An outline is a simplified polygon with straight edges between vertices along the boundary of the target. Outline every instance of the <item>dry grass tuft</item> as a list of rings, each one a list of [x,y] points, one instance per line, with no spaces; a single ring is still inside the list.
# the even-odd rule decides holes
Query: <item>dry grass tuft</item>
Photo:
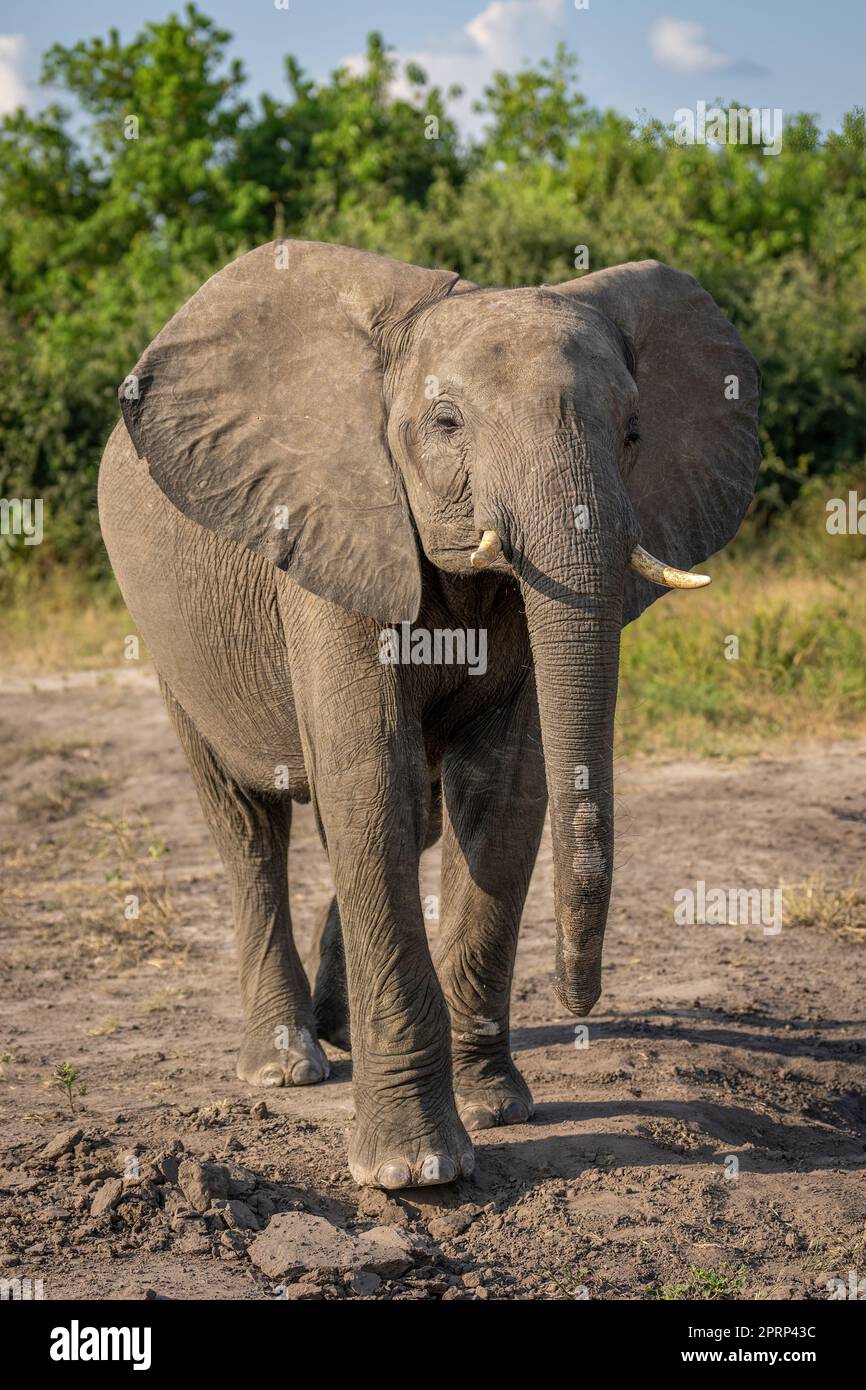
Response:
[[[816,875],[801,884],[791,885],[784,890],[783,906],[785,924],[826,929],[866,944],[866,886],[861,881],[846,888],[829,888],[821,875]]]

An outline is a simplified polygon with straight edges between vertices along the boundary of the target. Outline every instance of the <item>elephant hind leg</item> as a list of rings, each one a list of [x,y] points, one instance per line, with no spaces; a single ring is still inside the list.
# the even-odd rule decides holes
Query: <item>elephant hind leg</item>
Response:
[[[289,907],[287,856],[292,802],[269,800],[242,788],[228,772],[162,681],[162,692],[174,726],[187,757],[204,814],[224,864],[229,882],[239,961],[245,1031],[237,1066],[237,1077],[256,1086],[308,1085],[328,1077],[328,1062],[316,1038],[310,989],[293,940]]]
[[[335,896],[322,916],[316,929],[307,962],[308,975],[313,984],[313,1006],[317,1035],[343,1051],[350,1052],[350,1029],[345,957],[339,909]]]
[[[317,1036],[346,1052],[351,1051],[349,1010],[345,957],[339,907],[335,896],[323,914],[316,928],[306,963],[308,975],[313,985],[313,1002]],[[424,849],[432,847],[441,836],[443,823],[441,784],[437,781],[431,785],[429,807]]]

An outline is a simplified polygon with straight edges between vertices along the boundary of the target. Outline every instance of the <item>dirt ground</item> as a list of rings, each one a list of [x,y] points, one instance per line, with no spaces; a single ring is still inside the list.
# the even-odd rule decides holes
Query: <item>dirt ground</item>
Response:
[[[132,669],[106,675],[3,682],[0,693],[6,793],[0,812],[3,883],[0,929],[0,1277],[41,1279],[49,1299],[157,1295],[175,1298],[632,1299],[659,1297],[828,1298],[827,1280],[866,1270],[864,946],[819,927],[678,926],[672,894],[688,885],[772,887],[822,873],[830,883],[849,885],[863,872],[866,819],[866,742],[819,746],[750,761],[621,764],[618,771],[618,866],[607,937],[605,993],[589,1023],[589,1047],[575,1047],[575,1021],[563,1016],[552,989],[553,925],[549,842],[545,841],[526,908],[514,988],[513,1049],[537,1101],[532,1124],[477,1134],[474,1178],[393,1198],[356,1189],[345,1168],[346,1131],[352,1117],[351,1060],[331,1049],[332,1077],[323,1086],[253,1093],[234,1076],[240,1021],[231,925],[221,869],[151,673]],[[349,1235],[384,1226],[410,1235],[411,1255],[373,1274],[308,1269],[281,1282],[250,1257],[259,1231],[289,1212],[321,1217]],[[332,890],[308,807],[296,811],[291,862],[295,932],[302,950]],[[229,1189],[205,1211],[176,1180],[178,1159],[189,1172],[210,1161],[228,1169]],[[75,1067],[74,1112],[51,1074],[65,1061]],[[424,857],[422,892],[437,893],[436,850]]]

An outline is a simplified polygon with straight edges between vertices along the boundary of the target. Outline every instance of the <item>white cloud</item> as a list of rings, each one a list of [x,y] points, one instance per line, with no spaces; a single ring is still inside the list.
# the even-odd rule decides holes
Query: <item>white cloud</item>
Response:
[[[557,40],[562,36],[562,22],[565,0],[493,0],[460,30],[446,37],[441,44],[417,51],[398,51],[393,54],[400,66],[400,75],[394,85],[395,94],[407,96],[409,88],[402,75],[403,64],[417,62],[426,72],[432,84],[446,89],[453,84],[461,86],[466,94],[459,102],[450,104],[463,129],[477,125],[477,119],[471,111],[471,102],[481,96],[495,70],[515,71],[524,60],[535,61],[544,56],[550,56]],[[358,54],[345,60],[345,65],[356,71],[363,69],[363,58]]]
[[[732,67],[732,60],[729,55],[713,47],[706,38],[704,27],[699,22],[665,17],[658,20],[650,32],[650,43],[654,60],[659,66],[669,68],[680,73],[694,74]]]
[[[20,69],[23,62],[25,46],[25,40],[23,35],[0,34],[0,116],[13,111],[17,106],[26,104],[26,86]]]

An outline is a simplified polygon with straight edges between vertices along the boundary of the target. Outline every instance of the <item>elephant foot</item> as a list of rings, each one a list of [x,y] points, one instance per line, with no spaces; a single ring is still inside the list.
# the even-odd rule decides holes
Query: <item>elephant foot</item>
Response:
[[[329,1074],[329,1064],[311,1029],[303,1027],[277,1026],[266,1032],[248,1032],[245,1036],[238,1059],[236,1071],[239,1079],[257,1087],[275,1087],[309,1085],[325,1080]]]
[[[411,1187],[440,1185],[470,1176],[474,1168],[474,1154],[471,1142],[456,1114],[453,1119],[418,1136],[399,1140],[379,1125],[371,1124],[368,1129],[358,1124],[353,1132],[349,1149],[349,1171],[357,1184],[392,1190]]]
[[[469,1132],[506,1125],[523,1124],[530,1120],[534,1112],[533,1100],[527,1084],[509,1056],[495,1060],[487,1056],[473,1063],[468,1059],[454,1065],[454,1086],[455,1102],[461,1121]]]

